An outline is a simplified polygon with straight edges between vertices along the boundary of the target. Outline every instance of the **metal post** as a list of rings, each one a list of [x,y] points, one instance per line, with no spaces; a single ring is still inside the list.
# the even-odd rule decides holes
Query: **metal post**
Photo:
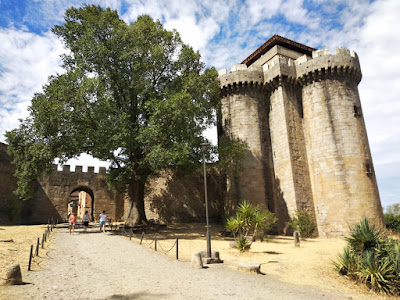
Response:
[[[142,241],[145,235],[145,234],[146,233],[142,232],[140,243],[141,245],[142,243]]]
[[[41,246],[43,250],[44,246],[45,234],[43,234],[42,239]]]
[[[157,251],[157,237],[156,233],[154,237],[155,247],[155,251]]]
[[[130,230],[129,234],[129,238],[131,241],[132,236],[132,232]]]
[[[32,270],[31,269],[31,264],[33,252],[33,245],[31,245],[30,254],[29,258],[28,271]]]
[[[205,203],[206,209],[206,215],[207,233],[207,237],[206,235],[207,241],[207,257],[211,257],[211,240],[209,228],[209,224],[208,207],[207,187],[207,178],[206,171],[205,156],[205,152],[207,148],[208,144],[207,143],[203,143],[201,144],[203,156],[204,181]]]
[[[40,238],[37,238],[36,252],[36,256],[40,255],[39,254],[39,250]]]
[[[178,237],[176,240],[176,260],[178,260]]]

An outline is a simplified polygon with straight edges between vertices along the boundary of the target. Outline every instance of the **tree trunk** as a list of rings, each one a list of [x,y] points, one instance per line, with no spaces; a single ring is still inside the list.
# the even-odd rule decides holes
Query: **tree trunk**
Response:
[[[133,178],[130,183],[128,189],[128,194],[130,206],[128,216],[125,222],[125,226],[132,226],[140,224],[144,224],[148,222],[146,217],[144,203],[144,199],[145,181],[139,179]]]

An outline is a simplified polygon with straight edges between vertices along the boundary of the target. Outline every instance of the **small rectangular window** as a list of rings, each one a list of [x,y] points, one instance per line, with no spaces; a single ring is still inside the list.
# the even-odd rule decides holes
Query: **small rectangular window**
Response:
[[[354,117],[360,117],[361,115],[361,107],[356,106],[355,104],[354,107]]]

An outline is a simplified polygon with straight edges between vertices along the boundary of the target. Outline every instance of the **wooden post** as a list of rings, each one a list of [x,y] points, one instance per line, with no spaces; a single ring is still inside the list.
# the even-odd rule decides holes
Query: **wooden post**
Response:
[[[178,244],[178,237],[176,240],[176,260],[178,260],[178,247],[179,249]]]
[[[299,231],[294,231],[294,235],[293,233],[294,239],[294,243],[295,247],[300,247],[300,236]]]
[[[31,264],[33,252],[33,245],[31,245],[30,253],[28,267],[28,271],[32,270],[31,269]]]
[[[129,238],[131,241],[132,235],[132,231],[130,231],[129,234]]]
[[[44,246],[45,234],[43,234],[42,239],[41,246],[43,250]]]
[[[155,251],[157,251],[157,237],[156,233],[154,237],[155,247]]]

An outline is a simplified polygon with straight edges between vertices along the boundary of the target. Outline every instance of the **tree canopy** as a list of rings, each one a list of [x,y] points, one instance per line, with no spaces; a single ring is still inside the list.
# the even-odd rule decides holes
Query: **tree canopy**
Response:
[[[108,179],[119,191],[127,191],[131,202],[131,209],[127,223],[132,224],[147,220],[144,211],[144,185],[148,177],[164,169],[176,169],[191,170],[197,166],[201,156],[200,143],[206,141],[202,134],[205,128],[214,122],[213,111],[218,104],[219,92],[218,74],[214,68],[206,69],[200,58],[200,54],[182,42],[177,31],[164,29],[162,24],[145,15],[138,17],[135,22],[128,24],[120,19],[116,11],[86,4],[83,8],[72,7],[65,12],[65,24],[56,26],[52,30],[62,41],[67,51],[62,57],[64,72],[50,77],[43,87],[43,92],[35,94],[29,109],[29,117],[21,122],[20,127],[5,134],[16,169],[16,175],[19,180],[17,194],[29,198],[33,194],[29,182],[44,172],[49,171],[55,157],[63,162],[82,153],[87,153],[99,159],[112,161],[108,174]]]

